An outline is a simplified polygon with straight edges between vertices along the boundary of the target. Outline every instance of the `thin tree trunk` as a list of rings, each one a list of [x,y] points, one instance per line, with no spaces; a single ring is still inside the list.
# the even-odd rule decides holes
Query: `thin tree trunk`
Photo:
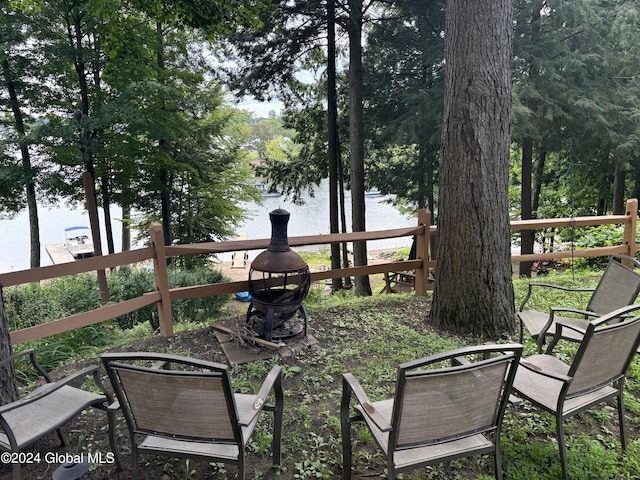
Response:
[[[364,141],[362,91],[362,0],[350,0],[349,27],[349,121],[350,143],[350,180],[352,196],[352,231],[357,232],[366,230],[365,219],[364,170]],[[367,249],[366,242],[354,242],[353,247],[354,266],[367,265]],[[356,296],[367,296],[372,294],[368,276],[355,277]]]
[[[110,211],[110,196],[109,181],[107,176],[101,176],[101,184],[102,204],[108,250],[109,254],[115,253],[115,249],[111,216]]]
[[[338,164],[338,173],[340,206],[341,224],[342,233],[347,233],[348,229],[346,215],[346,207],[344,183],[344,175],[340,152],[340,145],[338,141],[338,150],[339,154],[338,156],[340,160]],[[349,268],[349,260],[348,245],[346,241],[340,245],[342,245],[342,254],[343,268]],[[344,277],[344,289],[351,289],[352,287],[351,276]]]
[[[521,186],[521,220],[532,219],[532,177],[533,155],[533,139],[527,136],[522,143],[522,163]],[[534,250],[534,246],[535,230],[522,230],[520,234],[521,236],[521,254],[532,254]],[[519,275],[529,277],[531,276],[532,261],[519,263]]]
[[[4,59],[2,63],[3,75],[6,81],[11,107],[14,117],[14,121],[15,127],[20,139],[20,148],[22,165],[22,169],[26,179],[25,190],[27,202],[29,222],[30,240],[30,268],[40,268],[41,258],[40,252],[39,225],[35,186],[31,169],[31,159],[28,147],[24,142],[26,135],[26,131],[22,111],[16,87],[10,65],[8,59]]]
[[[122,206],[122,229],[121,248],[123,252],[131,250],[131,210],[130,205],[126,204]]]
[[[626,208],[626,202],[624,197],[625,187],[626,171],[620,167],[620,162],[615,162],[615,168],[613,190],[613,215],[624,215]]]
[[[328,31],[327,44],[327,121],[328,143],[329,198],[330,204],[330,233],[338,233],[339,229],[338,166],[339,159],[338,150],[337,109],[336,70],[335,25],[335,0],[327,0],[327,27]],[[340,268],[340,244],[331,244],[331,267],[334,271]],[[342,278],[337,278],[332,280],[332,292],[343,289]]]

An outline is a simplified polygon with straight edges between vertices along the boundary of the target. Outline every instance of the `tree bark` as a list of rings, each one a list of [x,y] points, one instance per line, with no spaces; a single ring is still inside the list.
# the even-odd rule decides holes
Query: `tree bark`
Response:
[[[511,73],[513,5],[510,0],[448,0],[447,5],[446,36],[446,66],[445,103],[441,157],[437,260],[431,316],[436,325],[456,333],[469,334],[495,340],[502,334],[514,331],[514,300],[510,246],[510,224],[508,202],[508,184],[511,100]]]
[[[10,403],[18,399],[18,395],[13,364],[11,362],[0,367],[0,404],[3,405]],[[4,299],[1,284],[0,286],[0,358],[8,358],[12,353],[12,348],[10,338],[10,331],[4,305]]]
[[[122,209],[122,222],[121,251],[125,252],[131,250],[131,208],[129,204],[123,204]]]
[[[348,29],[349,35],[349,122],[350,144],[350,178],[352,197],[352,231],[357,232],[366,230],[365,217],[364,173],[364,145],[362,87],[362,0],[350,0],[349,25]],[[366,242],[354,242],[353,248],[354,266],[367,265],[367,249]],[[356,296],[367,296],[372,294],[368,275],[355,278]]]
[[[335,0],[327,0],[327,118],[328,152],[329,191],[330,213],[330,233],[339,233],[338,171],[338,164],[339,160],[338,149],[337,110],[336,67],[335,24]],[[339,244],[331,244],[331,268],[335,270],[340,269],[341,261]],[[332,292],[343,289],[342,278],[337,278],[332,280]]]

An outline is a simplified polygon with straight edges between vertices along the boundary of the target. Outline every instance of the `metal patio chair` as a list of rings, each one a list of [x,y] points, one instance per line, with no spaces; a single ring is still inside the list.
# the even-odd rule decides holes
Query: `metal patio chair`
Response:
[[[556,334],[550,343],[545,354],[537,354],[521,360],[513,383],[514,395],[521,396],[539,408],[555,416],[557,435],[563,478],[569,479],[566,450],[563,428],[564,420],[586,410],[591,409],[612,398],[616,397],[622,450],[626,449],[627,442],[624,419],[623,391],[626,373],[640,342],[640,316],[632,317],[628,314],[635,310],[640,310],[640,305],[630,305],[617,310],[594,321],[575,319],[568,321],[558,321]],[[567,364],[552,355],[552,350],[560,339],[565,337],[565,329],[581,334],[582,340],[572,362]]]
[[[408,271],[400,271],[384,272],[385,285],[379,293],[394,293],[398,291],[412,291],[415,287],[415,271]],[[415,260],[417,248],[416,241],[416,237],[414,236],[411,245],[408,260]]]
[[[511,385],[522,351],[522,346],[516,344],[469,347],[435,355],[399,365],[394,398],[371,403],[355,377],[349,373],[344,374],[341,413],[343,464],[343,480],[351,479],[352,451],[350,426],[352,422],[364,420],[387,459],[388,479],[394,480],[397,473],[462,457],[491,452],[494,456],[496,478],[502,479],[500,435],[504,410],[508,400]],[[357,416],[350,417],[351,396],[355,396]]]
[[[113,408],[122,410],[128,428],[131,446],[132,480],[138,479],[138,457],[141,453],[172,457],[191,458],[235,464],[238,468],[238,478],[245,479],[245,447],[255,428],[262,410],[274,412],[272,451],[274,466],[281,463],[281,432],[283,412],[282,367],[278,366],[273,367],[256,395],[233,393],[228,366],[221,364],[177,355],[139,352],[103,353],[102,358],[115,391],[118,402]],[[273,390],[276,405],[267,405],[266,401]]]
[[[556,332],[556,322],[570,317],[565,317],[561,315],[569,313],[578,315],[585,319],[596,318],[622,307],[634,303],[640,292],[640,273],[624,265],[623,262],[640,269],[640,263],[627,255],[615,254],[611,258],[596,288],[573,288],[545,283],[531,282],[526,296],[520,304],[518,315],[520,322],[520,343],[523,339],[524,327],[537,343],[538,353],[542,353],[542,349],[546,336],[553,337]],[[593,292],[585,308],[581,309],[566,307],[552,307],[548,313],[531,310],[524,311],[524,307],[538,288],[547,288],[558,289],[570,292]],[[562,339],[575,342],[579,341],[583,338],[580,332],[566,329]]]
[[[14,402],[0,406],[0,449],[10,452],[20,452],[45,436],[55,431],[62,445],[67,446],[67,441],[61,428],[80,415],[83,410],[93,407],[107,412],[108,405],[114,399],[101,382],[100,365],[87,367],[55,382],[38,362],[35,350],[31,349],[10,356],[0,361],[0,365],[11,363],[28,356],[33,370],[42,377],[44,383]],[[109,438],[118,468],[121,468],[120,458],[115,447],[115,433],[112,416],[106,415],[109,426]],[[85,380],[91,376],[102,393],[96,393],[71,385]],[[20,462],[14,462],[13,467],[13,480],[22,479]]]

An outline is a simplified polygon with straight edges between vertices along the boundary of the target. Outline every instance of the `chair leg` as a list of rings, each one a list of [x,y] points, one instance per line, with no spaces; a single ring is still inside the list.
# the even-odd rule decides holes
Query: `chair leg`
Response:
[[[279,466],[282,464],[281,453],[282,425],[283,421],[284,399],[283,392],[280,379],[278,379],[274,388],[275,400],[275,407],[273,412],[274,418],[274,425],[272,446],[273,464],[275,466]]]
[[[116,424],[115,411],[108,409],[107,412],[108,419],[109,437],[110,446],[115,458],[116,466],[118,471],[123,471],[123,466],[122,459],[120,453],[117,442],[116,428]]]
[[[342,480],[351,480],[352,460],[351,431],[350,410],[351,390],[347,382],[343,379],[342,393],[340,410],[341,428],[342,452],[343,461],[342,470]]]
[[[21,466],[19,462],[17,462],[13,464],[13,480],[22,480],[21,471]]]
[[[352,451],[350,429],[350,423],[348,417],[348,409],[347,412],[341,412],[341,426],[342,448],[343,463],[342,468],[342,480],[351,480],[352,460]]]
[[[563,479],[565,480],[569,480],[568,468],[567,461],[567,455],[565,442],[564,437],[562,417],[561,414],[556,414],[556,425],[560,457]]]
[[[624,407],[623,396],[623,389],[624,385],[622,383],[624,379],[618,383],[619,392],[617,398],[619,423],[620,435],[622,450],[626,450],[627,444]]]
[[[64,434],[61,429],[57,429],[56,432],[61,444],[61,446],[65,447],[68,446],[68,443]]]
[[[242,445],[239,450],[238,459],[238,474],[237,478],[240,480],[244,480],[245,478],[245,455],[244,448]]]
[[[396,480],[396,474],[393,459],[393,452],[389,451],[391,452],[388,452],[387,464],[388,480]]]
[[[501,451],[499,441],[496,441],[494,447],[495,448],[494,453],[494,461],[495,475],[497,480],[502,480],[503,476],[502,468],[502,464]]]
[[[138,480],[138,455],[137,448],[134,442],[135,442],[135,438],[132,438],[131,451],[131,464],[132,462],[131,471],[131,480]]]

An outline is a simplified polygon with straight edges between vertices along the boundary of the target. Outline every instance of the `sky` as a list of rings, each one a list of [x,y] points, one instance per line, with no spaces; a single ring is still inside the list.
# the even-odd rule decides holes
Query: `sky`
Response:
[[[237,108],[244,110],[247,110],[253,113],[256,118],[268,118],[270,111],[274,111],[278,117],[284,107],[281,101],[260,102],[252,98],[246,97],[237,104]]]

